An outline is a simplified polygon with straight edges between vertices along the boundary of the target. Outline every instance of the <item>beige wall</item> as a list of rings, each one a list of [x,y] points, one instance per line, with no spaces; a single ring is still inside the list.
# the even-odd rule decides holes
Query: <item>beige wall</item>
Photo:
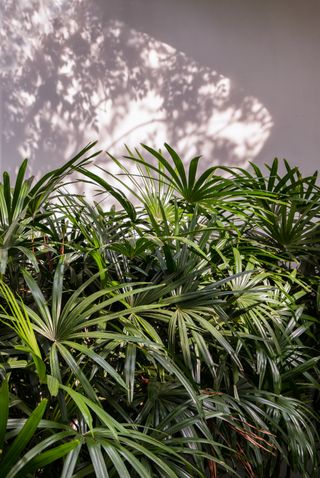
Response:
[[[270,161],[274,156],[285,157],[308,173],[319,168],[320,126],[320,0],[314,0],[160,0],[2,0],[0,21],[1,67],[0,79],[1,169],[15,170],[22,157],[30,156],[30,171],[37,174],[61,163],[90,140],[99,139],[100,146],[116,154],[122,154],[124,143],[134,147],[143,141],[160,149],[166,140],[187,158],[200,152],[203,156],[204,166],[215,163],[245,165],[251,160],[261,163]],[[105,158],[101,157],[100,164],[105,164]]]

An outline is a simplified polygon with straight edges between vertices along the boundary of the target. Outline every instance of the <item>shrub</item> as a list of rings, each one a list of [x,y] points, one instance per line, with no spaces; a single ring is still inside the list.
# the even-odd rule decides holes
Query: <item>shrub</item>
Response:
[[[199,158],[192,159],[187,169],[176,152],[166,144],[166,155],[144,145],[147,161],[140,151],[128,152],[127,158],[137,167],[138,175],[131,174],[117,158],[112,158],[121,169],[118,188],[112,187],[108,171],[96,176],[88,167],[92,143],[63,167],[47,174],[36,184],[25,177],[27,163],[23,162],[13,186],[6,172],[0,185],[1,271],[0,400],[0,478],[21,476],[70,477],[210,477],[239,476],[279,477],[284,466],[304,477],[317,477],[319,378],[317,342],[318,337],[320,232],[319,220],[320,196],[316,174],[307,178],[284,161],[285,173],[279,174],[277,159],[265,172],[252,163],[251,169],[213,167],[199,174]],[[101,197],[110,196],[119,206],[104,209],[98,202],[64,192],[63,185],[69,172],[76,172],[99,188]]]

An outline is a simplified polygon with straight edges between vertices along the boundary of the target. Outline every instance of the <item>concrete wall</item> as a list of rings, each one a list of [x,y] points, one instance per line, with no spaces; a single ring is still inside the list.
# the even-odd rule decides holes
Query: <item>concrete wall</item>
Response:
[[[198,153],[203,155],[203,167],[217,163],[245,165],[251,160],[261,164],[270,161],[274,156],[285,157],[308,173],[319,168],[320,130],[320,0],[222,0],[2,0],[0,8],[1,86],[0,119],[1,134],[0,161],[1,170],[15,171],[23,156],[30,157],[30,171],[36,175],[60,164],[89,141],[99,139],[99,145],[115,154],[124,153],[123,143],[133,147],[143,141],[160,149],[166,140],[186,158]],[[105,156],[100,156],[99,163],[106,165]]]

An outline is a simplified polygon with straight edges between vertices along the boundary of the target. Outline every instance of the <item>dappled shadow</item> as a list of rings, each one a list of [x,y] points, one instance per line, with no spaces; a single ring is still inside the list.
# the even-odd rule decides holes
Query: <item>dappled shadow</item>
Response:
[[[118,155],[124,151],[123,143],[135,148],[142,141],[159,149],[165,141],[188,157],[205,152],[203,167],[219,163],[243,165],[258,154],[269,135],[272,124],[271,115],[257,98],[244,95],[229,79],[207,67],[201,65],[183,53],[145,33],[132,29],[122,19],[121,2],[106,1],[62,0],[50,3],[42,1],[6,0],[1,20],[3,52],[0,77],[2,93],[2,168],[14,172],[23,155],[30,158],[30,171],[36,174],[57,166],[90,140],[99,139],[101,146]],[[105,165],[106,159],[101,156],[100,163]]]

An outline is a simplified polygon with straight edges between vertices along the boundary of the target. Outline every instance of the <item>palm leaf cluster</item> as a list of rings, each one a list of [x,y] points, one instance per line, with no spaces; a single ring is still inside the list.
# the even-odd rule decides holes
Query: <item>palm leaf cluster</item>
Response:
[[[126,161],[136,168],[134,173],[113,157],[122,174],[112,178],[106,169],[96,175],[87,167],[94,155],[92,143],[63,167],[47,174],[37,183],[25,178],[27,163],[23,163],[13,184],[6,172],[0,185],[0,327],[0,477],[146,477],[279,477],[297,473],[302,477],[319,477],[318,453],[319,357],[317,342],[319,333],[320,195],[316,175],[304,178],[298,169],[284,163],[285,172],[280,173],[277,159],[265,172],[253,164],[249,170],[212,167],[200,174],[198,156],[187,166],[168,144],[164,154],[144,145],[142,151],[128,151]],[[93,183],[98,192],[93,202],[63,189],[71,172],[78,174],[79,180]],[[116,202],[117,207],[103,207],[101,200]]]

